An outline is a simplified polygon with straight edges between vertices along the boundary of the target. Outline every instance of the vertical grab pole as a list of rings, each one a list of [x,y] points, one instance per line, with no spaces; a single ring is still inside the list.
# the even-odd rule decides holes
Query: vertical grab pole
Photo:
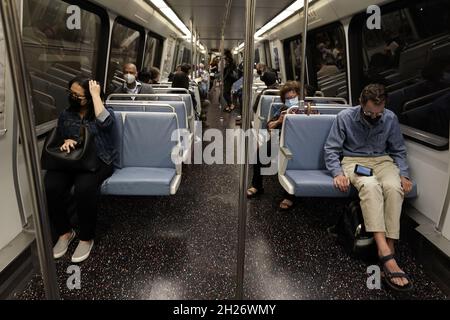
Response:
[[[20,25],[16,1],[8,0],[10,1],[0,1],[0,6],[7,50],[9,61],[9,65],[12,75],[14,93],[17,104],[16,109],[19,122],[21,143],[23,147],[28,179],[31,182],[30,187],[30,193],[36,233],[36,240],[39,262],[44,285],[45,292],[47,299],[55,300],[59,299],[59,290],[56,275],[56,270],[53,258],[49,219],[48,220],[46,200],[41,172],[34,121],[30,82],[26,74],[25,62]]]
[[[245,139],[244,164],[240,166],[240,179],[239,202],[238,244],[237,273],[237,281],[236,298],[242,301],[244,294],[245,251],[246,228],[247,218],[247,200],[246,193],[248,181],[249,161],[249,144],[251,139],[248,135]],[[254,42],[255,24],[255,4],[256,0],[246,0],[246,32],[245,41],[244,64],[243,110],[242,111],[243,119],[243,127],[244,133],[250,129],[251,111],[251,97],[253,81]]]
[[[223,105],[221,104],[224,99],[223,97],[224,91],[224,67],[225,69],[224,56],[225,51],[224,44],[224,34],[222,34],[220,47],[221,55],[220,63],[218,67],[220,83],[220,90],[219,101],[220,109],[223,110],[225,106],[221,106]]]
[[[305,90],[304,90],[306,71],[306,52],[307,40],[308,20],[309,0],[304,0],[304,6],[303,10],[304,14],[304,20],[302,38],[302,52],[301,61],[302,65],[301,70],[301,77],[300,81],[302,90],[301,89],[300,96],[300,100],[303,101],[305,100]]]
[[[192,81],[195,77],[194,72],[195,74],[194,67],[194,30],[194,22],[192,17],[190,21],[191,39],[191,73]]]

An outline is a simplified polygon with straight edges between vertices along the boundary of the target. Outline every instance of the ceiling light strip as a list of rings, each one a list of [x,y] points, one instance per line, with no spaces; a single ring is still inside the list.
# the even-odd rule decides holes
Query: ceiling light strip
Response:
[[[277,16],[267,23],[262,27],[255,33],[255,39],[257,39],[270,30],[287,19],[300,10],[304,7],[304,0],[297,0],[294,2],[287,8],[277,15]],[[235,51],[239,51],[244,48],[244,42],[234,49]],[[309,0],[310,3],[314,0]]]

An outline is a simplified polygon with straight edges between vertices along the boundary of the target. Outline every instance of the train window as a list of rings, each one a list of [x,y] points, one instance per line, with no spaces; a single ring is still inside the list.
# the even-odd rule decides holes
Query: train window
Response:
[[[362,26],[362,40],[363,68],[365,83],[380,82],[386,85],[388,92],[388,102],[387,107],[396,113],[401,123],[445,138],[449,138],[450,99],[450,3],[446,0],[421,0],[415,1],[402,2],[396,7],[384,8],[381,21],[382,26],[381,30],[370,30],[366,27]]]
[[[159,40],[153,37],[149,36],[147,38],[146,45],[143,68],[147,68],[148,69],[151,67],[155,65],[155,59],[156,57]]]
[[[35,120],[37,125],[56,119],[61,111],[67,107],[66,88],[69,81],[77,75],[83,73],[90,77],[96,75],[101,39],[102,19],[99,15],[86,10],[80,9],[80,15],[81,27],[77,27],[75,23],[73,28],[68,28],[69,19],[68,8],[70,4],[60,0],[29,0],[23,2],[23,39],[25,56],[27,67],[30,72],[33,93]]]
[[[273,52],[274,54],[274,63],[273,68],[274,70],[279,71],[280,69],[280,63],[279,56],[279,52],[277,47],[275,47]]]
[[[191,50],[187,49],[186,47],[183,52],[182,61],[182,63],[191,63]]]
[[[110,93],[114,91],[121,84],[120,80],[122,77],[123,64],[130,63],[136,64],[137,68],[140,69],[139,60],[141,50],[144,41],[145,35],[142,29],[125,20],[118,18],[114,23],[112,35],[110,57],[108,71],[108,77],[107,82],[109,86],[106,92]]]
[[[345,39],[344,31],[342,25],[337,24],[315,30],[308,33],[307,47],[309,64],[314,72],[310,80],[312,85],[316,81],[317,89],[323,92],[324,96],[331,97],[340,97],[348,99],[346,64]],[[301,46],[300,42],[296,49]]]
[[[298,81],[300,80],[301,68],[302,47],[302,43],[301,39],[294,39],[296,40],[292,40],[289,44],[289,53],[290,61],[292,68],[293,78],[291,78]]]
[[[261,61],[260,56],[260,52],[258,48],[256,49],[255,50],[255,61],[253,62],[257,63],[260,63]]]

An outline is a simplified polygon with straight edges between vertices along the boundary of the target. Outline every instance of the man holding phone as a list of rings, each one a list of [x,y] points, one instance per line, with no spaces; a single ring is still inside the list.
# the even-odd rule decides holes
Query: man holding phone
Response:
[[[408,276],[399,267],[393,256],[395,251],[394,244],[400,235],[400,219],[404,194],[411,191],[413,185],[409,178],[409,172],[406,149],[397,117],[392,111],[385,109],[386,95],[384,86],[379,84],[372,84],[364,88],[360,98],[360,106],[348,109],[339,113],[333,125],[325,146],[325,160],[327,168],[333,175],[335,187],[344,192],[348,192],[351,183],[358,190],[366,229],[369,232],[373,232],[378,249],[378,253],[390,285],[399,290],[410,289],[412,284]]]

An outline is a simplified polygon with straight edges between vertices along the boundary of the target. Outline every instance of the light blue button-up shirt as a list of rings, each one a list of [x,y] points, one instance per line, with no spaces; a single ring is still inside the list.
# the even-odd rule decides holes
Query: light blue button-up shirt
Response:
[[[361,111],[361,106],[357,106],[343,111],[339,113],[331,129],[329,136],[325,145],[325,160],[327,169],[332,173],[333,177],[344,174],[340,163],[341,157],[377,157],[390,155],[400,170],[400,176],[409,177],[409,168],[407,162],[407,155],[406,148],[397,117],[392,111],[386,109],[381,118],[376,125],[370,125],[364,118]]]

